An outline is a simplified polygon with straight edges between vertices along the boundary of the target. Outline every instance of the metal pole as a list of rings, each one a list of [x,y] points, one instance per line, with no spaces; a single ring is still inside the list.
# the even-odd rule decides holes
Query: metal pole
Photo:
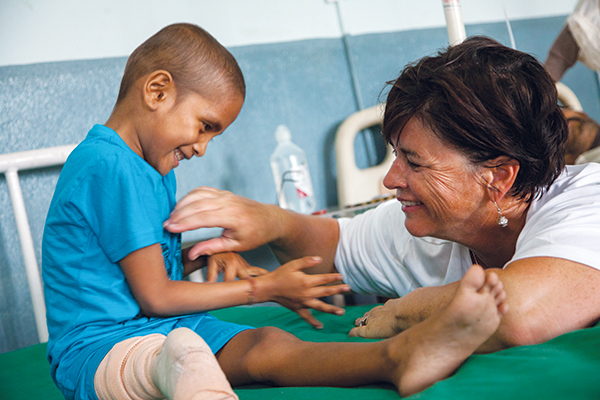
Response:
[[[0,172],[5,174],[14,213],[24,262],[33,308],[39,340],[45,343],[48,339],[48,333],[46,321],[46,310],[43,293],[43,286],[37,262],[29,224],[18,175],[18,171],[59,165],[63,164],[76,145],[66,145],[51,148],[27,151],[0,155]]]
[[[363,110],[362,94],[361,93],[360,88],[348,39],[348,35],[344,26],[340,2],[335,1],[335,3],[344,51],[349,72],[351,79],[352,88],[357,111]],[[366,152],[368,167],[376,165],[377,157],[375,142],[373,137],[373,133],[370,129],[366,129],[361,132]]]
[[[46,321],[46,309],[43,294],[43,289],[30,230],[18,176],[17,169],[12,169],[5,172],[17,226],[25,268],[31,296],[39,340],[42,342],[48,342],[48,333]]]
[[[459,44],[466,39],[466,31],[462,17],[462,13],[460,4],[460,0],[442,0],[443,4],[450,46],[453,46]]]

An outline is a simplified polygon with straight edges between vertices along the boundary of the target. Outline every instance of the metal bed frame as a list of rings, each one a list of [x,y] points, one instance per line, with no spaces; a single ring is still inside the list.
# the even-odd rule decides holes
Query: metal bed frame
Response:
[[[19,179],[19,171],[62,165],[76,145],[66,145],[57,147],[0,155],[0,172],[4,174],[6,178],[16,222],[30,292],[38,335],[40,342],[46,342],[48,338],[48,332],[46,322],[46,311],[43,293],[43,288],[35,253],[29,224]]]

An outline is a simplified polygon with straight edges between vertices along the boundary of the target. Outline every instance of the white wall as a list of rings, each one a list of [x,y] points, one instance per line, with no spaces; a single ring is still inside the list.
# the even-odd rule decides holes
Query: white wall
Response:
[[[144,40],[162,27],[174,22],[194,22],[204,27],[226,46],[236,46],[317,38],[339,37],[342,33],[336,7],[340,7],[344,31],[352,35],[445,26],[442,0],[341,0],[337,3],[330,0],[170,0],[0,0],[0,66],[55,61],[126,56]],[[526,19],[570,14],[578,0],[461,0],[463,18],[466,24],[504,20],[504,6],[509,19]]]

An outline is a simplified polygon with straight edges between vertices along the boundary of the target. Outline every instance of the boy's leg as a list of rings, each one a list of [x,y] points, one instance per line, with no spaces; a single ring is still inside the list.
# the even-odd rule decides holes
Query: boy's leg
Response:
[[[94,380],[94,386],[99,400],[147,400],[164,399],[162,393],[151,380],[150,371],[152,362],[165,340],[165,335],[153,334],[152,335],[130,338],[115,345],[104,358],[97,369]]]
[[[160,352],[156,358],[152,372],[153,380],[168,399],[181,400],[238,400],[211,349],[201,337],[193,331],[187,328],[180,328],[171,332],[167,337]]]
[[[237,398],[210,349],[203,339],[194,332],[186,328],[181,328],[173,331],[167,336],[156,334],[128,339],[115,345],[103,360],[96,372],[94,382],[96,392],[99,400],[151,400],[164,399],[187,400],[197,399],[220,400]]]
[[[394,384],[403,396],[415,393],[448,376],[487,339],[496,331],[501,318],[499,308],[504,298],[502,287],[494,273],[494,278],[489,278],[478,265],[467,272],[450,304],[432,317],[392,338],[383,341],[364,343],[313,343],[301,341],[293,336],[275,328],[266,328],[240,332],[216,355],[232,385],[248,383],[253,381],[268,382],[283,386],[352,386],[384,381]]]

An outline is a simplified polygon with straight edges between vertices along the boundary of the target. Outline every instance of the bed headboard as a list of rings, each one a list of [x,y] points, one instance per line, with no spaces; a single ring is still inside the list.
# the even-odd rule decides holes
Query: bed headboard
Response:
[[[34,247],[18,175],[19,171],[62,165],[76,145],[66,145],[57,147],[21,152],[0,155],[0,172],[5,175],[15,218],[31,297],[39,341],[45,343],[48,339],[48,334],[46,322],[46,312],[41,278],[35,255]]]

